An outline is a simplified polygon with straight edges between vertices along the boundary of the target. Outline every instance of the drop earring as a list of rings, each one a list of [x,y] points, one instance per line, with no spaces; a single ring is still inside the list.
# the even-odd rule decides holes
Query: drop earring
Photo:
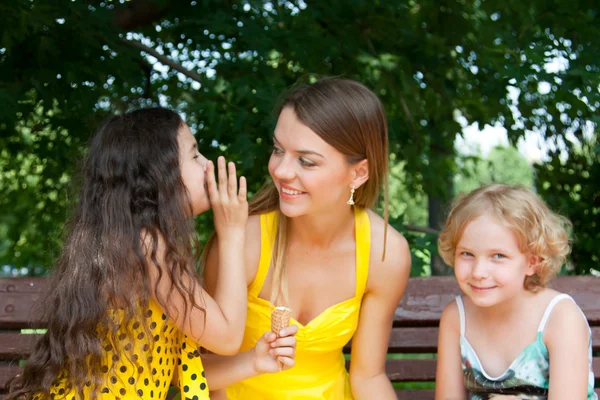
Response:
[[[353,197],[355,192],[355,188],[353,187],[351,187],[351,192],[349,200],[347,202],[348,205],[354,205],[355,203],[353,199]]]

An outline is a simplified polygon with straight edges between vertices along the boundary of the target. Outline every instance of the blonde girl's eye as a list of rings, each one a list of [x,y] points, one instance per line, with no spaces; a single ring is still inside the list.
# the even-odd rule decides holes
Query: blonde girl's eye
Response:
[[[494,254],[492,258],[495,259],[502,259],[506,258],[506,256],[500,253],[495,253],[497,254]]]

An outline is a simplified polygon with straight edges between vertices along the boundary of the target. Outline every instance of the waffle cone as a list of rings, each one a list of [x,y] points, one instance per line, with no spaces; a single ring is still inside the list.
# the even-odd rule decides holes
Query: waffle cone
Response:
[[[278,338],[280,337],[279,332],[284,328],[290,325],[291,309],[284,307],[277,307],[272,311],[271,318],[271,331],[276,334]],[[282,370],[283,366],[282,362],[278,362],[280,371]]]

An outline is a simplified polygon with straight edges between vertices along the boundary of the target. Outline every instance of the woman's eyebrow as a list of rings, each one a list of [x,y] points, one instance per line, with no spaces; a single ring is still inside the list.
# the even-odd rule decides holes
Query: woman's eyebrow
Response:
[[[304,155],[312,155],[320,157],[324,159],[325,159],[325,157],[319,153],[311,150],[294,150],[294,152]],[[273,136],[273,140],[276,145],[280,145],[279,139],[278,141],[275,135]]]

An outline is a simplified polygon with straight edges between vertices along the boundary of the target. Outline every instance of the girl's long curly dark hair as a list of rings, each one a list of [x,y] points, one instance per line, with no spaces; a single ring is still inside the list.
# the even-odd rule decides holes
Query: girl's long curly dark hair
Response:
[[[83,178],[78,201],[63,248],[52,275],[51,289],[42,304],[47,331],[39,341],[20,375],[13,379],[9,399],[37,396],[48,399],[52,383],[64,375],[70,386],[82,395],[84,382],[92,382],[92,389],[100,384],[102,376],[100,369],[106,338],[115,338],[118,330],[126,327],[148,307],[152,291],[148,271],[152,268],[158,268],[156,256],[159,236],[164,243],[166,265],[161,267],[169,276],[172,286],[186,300],[184,314],[189,306],[204,309],[193,301],[193,293],[200,284],[195,268],[198,248],[191,215],[191,204],[181,177],[179,161],[178,131],[184,122],[177,113],[160,107],[134,111],[108,119],[92,139],[82,170]],[[153,239],[149,255],[145,253],[142,232]],[[111,310],[124,309],[123,320],[116,321]],[[118,340],[111,340],[117,353],[123,353]],[[157,301],[166,313],[165,298]],[[193,283],[183,285],[182,277]]]

